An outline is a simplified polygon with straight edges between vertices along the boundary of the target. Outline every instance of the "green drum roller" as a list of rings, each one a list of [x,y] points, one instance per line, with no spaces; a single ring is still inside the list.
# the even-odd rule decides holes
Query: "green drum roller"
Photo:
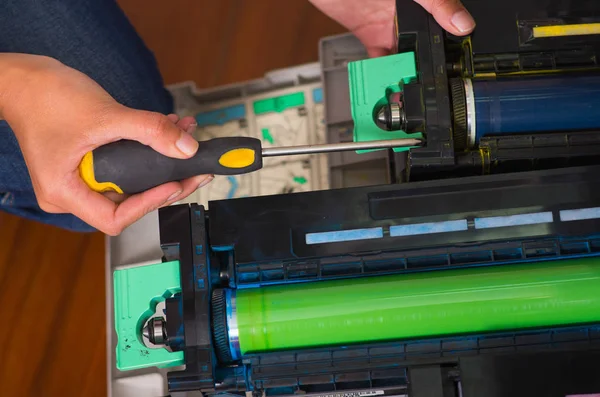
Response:
[[[454,335],[600,322],[600,258],[586,258],[566,261],[549,261],[538,263],[463,269],[304,283],[237,290],[227,289],[215,290],[213,294],[213,332],[220,359],[226,361],[238,360],[247,354],[274,351]]]

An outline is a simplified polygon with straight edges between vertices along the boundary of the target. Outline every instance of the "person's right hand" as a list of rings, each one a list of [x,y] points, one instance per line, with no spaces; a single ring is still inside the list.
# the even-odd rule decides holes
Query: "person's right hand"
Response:
[[[393,35],[393,24],[396,0],[310,0],[316,7],[351,31],[363,44],[371,57],[388,55],[392,48],[394,40]],[[461,36],[471,33],[475,26],[474,20],[459,0],[414,0],[429,12],[444,29],[453,34]],[[401,13],[402,9],[397,11]]]
[[[51,213],[71,213],[98,230],[110,235],[120,234],[125,228],[146,214],[160,207],[182,199],[213,178],[209,175],[198,176],[181,182],[171,182],[121,200],[112,200],[102,194],[92,191],[80,177],[78,167],[84,155],[99,146],[122,139],[135,140],[151,147],[164,155],[176,158],[189,158],[197,152],[198,142],[186,131],[195,129],[193,117],[180,120],[175,116],[131,109],[119,104],[103,89],[87,76],[52,59],[39,56],[15,54],[0,54],[0,113],[14,131],[25,159],[32,181],[37,200],[42,210]]]

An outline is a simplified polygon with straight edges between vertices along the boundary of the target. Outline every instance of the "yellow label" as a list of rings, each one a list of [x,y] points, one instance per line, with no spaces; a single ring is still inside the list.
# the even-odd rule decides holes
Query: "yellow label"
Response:
[[[251,149],[245,148],[231,150],[225,153],[220,157],[219,162],[223,167],[230,168],[238,169],[247,167],[252,165],[255,161],[255,151]]]
[[[123,195],[123,190],[118,186],[111,182],[98,182],[95,178],[93,156],[93,152],[88,152],[83,158],[79,166],[79,171],[81,177],[88,186],[93,190],[100,193],[113,191]]]
[[[394,35],[393,39],[394,47],[397,52],[398,50],[399,28],[398,23],[398,18],[397,13],[396,11],[394,16],[393,33]]]
[[[569,36],[592,35],[600,34],[600,23],[592,23],[588,24],[559,25],[549,26],[539,26],[533,28],[533,38],[539,38],[560,37]]]

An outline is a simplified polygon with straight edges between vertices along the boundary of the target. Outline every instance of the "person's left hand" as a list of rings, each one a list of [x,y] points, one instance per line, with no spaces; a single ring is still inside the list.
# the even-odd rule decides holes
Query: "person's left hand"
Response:
[[[188,116],[181,118],[175,114],[169,114],[167,117],[168,119],[183,131],[191,135],[195,130],[197,126],[197,123],[194,117]],[[115,192],[109,191],[102,194],[114,202],[119,204],[123,202],[132,195],[126,194],[120,194]],[[198,189],[209,183],[215,178],[212,175],[207,177],[205,176],[201,176],[194,178],[201,182],[198,186]],[[163,204],[161,207],[172,204],[170,201],[169,203]],[[186,195],[193,193],[193,191],[186,191]],[[177,200],[181,200],[186,197],[177,197]]]
[[[124,139],[139,142],[168,157],[179,159],[191,158],[198,150],[198,142],[189,134],[195,127],[195,119],[188,117],[181,119],[174,115],[167,116],[154,112],[132,109],[120,104],[97,83],[82,73],[54,59],[37,55],[1,53],[0,64],[3,71],[0,77],[0,117],[4,118],[15,134],[28,169],[35,195],[40,208],[45,212],[59,214],[65,213],[74,215],[94,228],[111,236],[119,235],[124,229],[150,212],[183,199],[211,180],[212,175],[201,175],[181,181],[166,183],[130,197],[99,194],[88,187],[80,175],[79,166],[86,153],[104,145]]]
[[[310,0],[316,7],[351,31],[363,44],[371,57],[381,56],[389,54],[392,49],[394,41],[393,32],[393,23],[395,11],[395,0]],[[440,25],[449,32],[458,36],[469,34],[475,28],[475,22],[459,0],[413,0],[431,13]]]

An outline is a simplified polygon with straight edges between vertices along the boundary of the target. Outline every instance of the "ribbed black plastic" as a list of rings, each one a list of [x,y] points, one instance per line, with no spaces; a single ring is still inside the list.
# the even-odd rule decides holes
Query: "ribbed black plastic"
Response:
[[[232,361],[232,357],[229,345],[229,338],[227,330],[227,322],[226,307],[225,290],[221,289],[215,289],[212,293],[212,330],[216,353],[220,363],[228,363]]]
[[[452,79],[450,81],[453,116],[453,129],[454,145],[456,150],[465,150],[467,147],[467,120],[466,97],[463,79]]]

